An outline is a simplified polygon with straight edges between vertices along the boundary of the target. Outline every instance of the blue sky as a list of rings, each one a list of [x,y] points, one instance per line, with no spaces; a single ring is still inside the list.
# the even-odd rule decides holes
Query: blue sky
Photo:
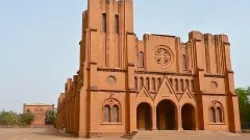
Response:
[[[22,112],[22,106],[24,102],[29,103],[43,103],[56,104],[59,93],[63,92],[66,79],[77,72],[79,60],[79,47],[78,42],[80,41],[81,29],[81,13],[86,9],[87,0],[0,0],[0,78],[0,109],[13,110],[18,112]],[[199,30],[204,33],[212,33],[214,34],[223,33],[228,35],[231,43],[231,52],[232,66],[235,73],[235,81],[236,87],[245,87],[250,85],[250,75],[245,75],[250,69],[249,56],[250,47],[249,43],[250,23],[250,0],[244,0],[232,1],[224,0],[190,0],[186,1],[180,0],[134,0],[134,22],[135,32],[140,39],[144,33],[154,33],[169,34],[181,37],[182,41],[187,41],[188,33],[192,30]]]

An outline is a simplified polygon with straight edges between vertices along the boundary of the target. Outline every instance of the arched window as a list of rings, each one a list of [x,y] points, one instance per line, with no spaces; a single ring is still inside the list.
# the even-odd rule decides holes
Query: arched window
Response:
[[[210,122],[216,123],[214,122],[216,122],[215,119],[215,110],[212,106],[209,110],[210,118]]]
[[[216,122],[220,122],[221,124],[223,122],[222,115],[222,111],[220,107],[217,107],[216,112]]]
[[[186,89],[189,89],[189,81],[190,80],[186,79]]]
[[[213,111],[213,122],[218,123],[223,123],[224,122],[223,117],[223,108],[222,104],[218,101],[212,101],[210,107],[211,105],[210,110],[212,107]]]
[[[156,91],[156,87],[155,78],[152,78],[152,87],[153,91]]]
[[[134,77],[134,86],[135,90],[138,90],[138,81],[137,77]]]
[[[144,84],[143,79],[143,77],[140,77],[140,90],[142,88]]]
[[[183,79],[180,80],[181,91],[183,92],[184,90],[184,86]]]
[[[107,23],[106,18],[106,13],[103,13],[102,16],[102,32],[104,32],[105,34],[106,30]]]
[[[178,79],[175,79],[175,89],[178,93],[179,90],[178,81]]]
[[[158,78],[158,88],[160,88],[161,84],[161,78]]]
[[[103,121],[106,122],[110,122],[111,118],[110,120],[110,106],[109,105],[105,105],[104,110],[104,114],[103,118],[104,116]]]
[[[144,67],[144,54],[141,50],[139,53],[139,67],[142,68]]]
[[[115,15],[115,33],[118,34],[119,34],[119,16],[117,15]]]
[[[105,123],[120,122],[121,118],[120,114],[121,110],[121,107],[119,101],[113,98],[109,98],[104,101],[103,116],[103,122]]]
[[[119,107],[116,105],[115,104],[112,108],[112,122],[119,122]]]
[[[148,76],[146,79],[146,86],[149,91],[150,89],[150,82]]]
[[[182,66],[183,70],[187,70],[187,64],[186,55],[182,55]]]

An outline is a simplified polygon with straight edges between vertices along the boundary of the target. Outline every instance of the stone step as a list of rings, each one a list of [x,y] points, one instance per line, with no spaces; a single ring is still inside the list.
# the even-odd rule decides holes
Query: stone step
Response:
[[[138,131],[138,133],[137,134],[133,136],[132,140],[158,140],[173,139],[179,139],[184,140],[191,137],[199,137],[201,136],[213,138],[216,137],[231,136],[237,136],[237,134],[228,132],[210,131],[198,130],[190,131],[186,131],[166,130],[158,130],[154,131]]]
[[[132,139],[134,136],[135,135],[137,134],[137,131],[133,131],[133,132],[125,134],[122,136],[120,137],[127,139]]]

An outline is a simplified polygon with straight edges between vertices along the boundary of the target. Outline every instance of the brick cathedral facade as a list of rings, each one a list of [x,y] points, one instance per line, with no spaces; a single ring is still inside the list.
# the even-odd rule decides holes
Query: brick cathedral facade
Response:
[[[80,43],[80,61],[78,73],[66,81],[64,93],[59,94],[58,103],[57,128],[61,129],[65,125],[68,132],[84,137],[90,137],[104,135],[123,134],[141,130],[215,130],[235,132],[240,131],[240,125],[238,101],[238,97],[235,92],[234,81],[234,74],[231,67],[230,50],[230,44],[226,35],[222,34],[218,35],[204,34],[198,31],[193,31],[189,33],[189,40],[186,42],[181,42],[180,38],[172,35],[146,34],[143,36],[143,40],[139,40],[134,33],[133,24],[133,0],[88,0],[88,9],[82,13],[82,37]]]

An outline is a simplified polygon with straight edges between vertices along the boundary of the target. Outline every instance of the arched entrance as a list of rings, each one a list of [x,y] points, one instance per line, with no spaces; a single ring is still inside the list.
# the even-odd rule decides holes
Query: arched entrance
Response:
[[[152,128],[151,110],[151,106],[147,103],[142,103],[138,105],[137,110],[137,129],[147,130],[151,130]]]
[[[177,117],[176,113],[177,113],[175,104],[172,101],[168,100],[164,100],[160,102],[159,103],[157,106],[157,126],[158,130],[176,130],[177,128]]]
[[[185,106],[184,104],[181,110],[182,122],[182,126],[184,130],[194,130],[196,129],[195,122],[195,110],[193,106],[194,105],[189,104],[185,104]]]

